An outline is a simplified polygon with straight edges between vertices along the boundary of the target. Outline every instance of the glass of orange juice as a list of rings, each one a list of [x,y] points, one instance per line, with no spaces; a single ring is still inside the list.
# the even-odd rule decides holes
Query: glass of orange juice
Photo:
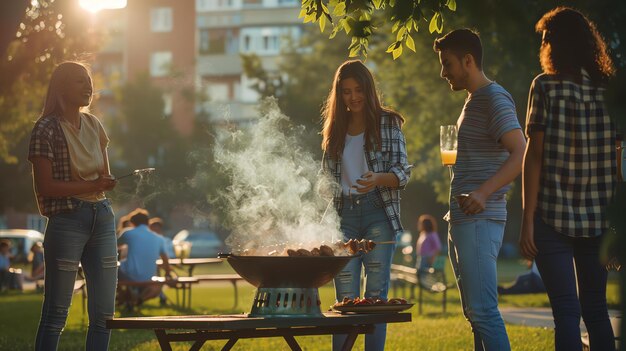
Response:
[[[456,125],[444,125],[440,127],[440,146],[442,165],[450,167],[455,164],[457,155],[457,129]]]

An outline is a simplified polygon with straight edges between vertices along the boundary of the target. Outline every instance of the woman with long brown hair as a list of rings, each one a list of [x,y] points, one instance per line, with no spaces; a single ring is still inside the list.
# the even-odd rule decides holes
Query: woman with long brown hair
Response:
[[[399,114],[381,105],[372,74],[360,60],[346,61],[337,69],[332,87],[323,111],[322,148],[324,152],[323,168],[334,176],[337,186],[333,201],[341,220],[341,229],[345,240],[354,239],[358,240],[393,241],[403,230],[400,220],[400,201],[399,190],[404,188],[410,176],[405,141],[401,128],[404,121]],[[387,299],[389,284],[391,260],[396,245],[378,245],[374,250],[353,259],[335,278],[336,299],[360,297],[361,269],[365,269],[366,283],[364,297]],[[369,351],[384,349],[386,334],[386,324],[379,324],[373,333],[365,336],[365,349]],[[340,349],[346,336],[333,336],[333,349]]]
[[[93,93],[92,81],[87,67],[78,62],[64,62],[57,66],[52,73],[43,110],[31,133],[28,159],[32,163],[34,186],[40,213],[48,218],[44,241],[45,278],[43,307],[36,339],[36,350],[56,350],[63,329],[65,325],[72,298],[74,285],[80,263],[84,272],[87,284],[89,324],[85,349],[90,350],[107,350],[111,331],[106,328],[105,321],[113,317],[117,275],[117,259],[114,215],[110,203],[104,192],[112,190],[117,183],[110,173],[107,150],[109,140],[103,127],[96,117],[86,112],[85,108],[90,104]]]
[[[555,325],[555,346],[557,350],[582,350],[579,325],[581,314],[587,328],[591,350],[615,350],[614,337],[607,310],[606,294],[607,272],[599,260],[600,243],[608,227],[605,211],[613,195],[616,178],[616,157],[615,150],[616,128],[608,113],[603,95],[606,83],[614,73],[612,62],[607,53],[606,45],[593,24],[581,13],[570,8],[560,7],[546,13],[536,24],[536,30],[543,35],[540,56],[543,72],[534,79],[530,91],[527,115],[526,132],[528,140],[523,169],[523,217],[520,238],[521,253],[527,258],[535,260],[550,299]]]

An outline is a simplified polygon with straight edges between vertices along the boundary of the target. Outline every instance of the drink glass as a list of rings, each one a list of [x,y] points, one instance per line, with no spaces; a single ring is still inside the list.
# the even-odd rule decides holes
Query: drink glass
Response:
[[[458,134],[456,125],[445,125],[440,127],[440,147],[442,163],[445,166],[449,167],[451,173],[451,166],[455,164],[457,155],[457,142],[458,144],[457,136]]]

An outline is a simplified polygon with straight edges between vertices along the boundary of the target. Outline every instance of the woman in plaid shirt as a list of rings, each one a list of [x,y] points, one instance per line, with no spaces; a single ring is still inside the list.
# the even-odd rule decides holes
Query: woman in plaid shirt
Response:
[[[395,112],[381,106],[372,75],[362,62],[356,60],[344,62],[336,72],[332,88],[325,104],[322,148],[324,152],[323,169],[333,175],[337,185],[334,196],[334,205],[341,218],[341,229],[345,240],[354,239],[359,240],[392,241],[403,231],[400,221],[400,201],[399,190],[404,188],[410,176],[404,137],[401,130],[403,118]],[[364,296],[387,299],[391,262],[395,246],[386,244],[378,246],[368,253],[354,259],[335,277],[336,301],[342,301],[344,297],[353,298],[360,296],[361,270],[363,265],[367,281]],[[365,336],[365,350],[384,350],[386,334],[386,324],[377,325],[374,333]],[[333,350],[340,349],[346,336],[333,336]]]
[[[555,325],[555,345],[557,350],[582,350],[579,323],[582,316],[588,331],[591,350],[615,350],[614,336],[607,311],[606,294],[607,272],[599,260],[599,246],[608,226],[605,210],[612,197],[616,180],[615,127],[608,114],[603,96],[605,83],[615,73],[604,42],[593,24],[580,12],[567,8],[559,7],[545,14],[536,25],[536,31],[543,34],[540,56],[543,72],[533,80],[530,92],[526,128],[528,140],[523,169],[523,219],[520,237],[521,253],[529,259],[535,258],[551,303]]]
[[[81,263],[87,281],[89,324],[85,349],[90,350],[107,350],[111,331],[105,327],[105,320],[113,318],[117,275],[117,255],[114,217],[111,205],[104,192],[112,190],[116,184],[110,172],[106,148],[109,140],[102,126],[94,116],[80,110],[90,104],[93,91],[91,76],[84,65],[74,62],[66,62],[57,66],[52,74],[43,110],[32,131],[28,159],[32,163],[35,192],[41,214],[48,217],[44,240],[45,254],[45,291],[41,317],[36,339],[36,350],[56,350],[61,333],[65,325],[78,269]]]

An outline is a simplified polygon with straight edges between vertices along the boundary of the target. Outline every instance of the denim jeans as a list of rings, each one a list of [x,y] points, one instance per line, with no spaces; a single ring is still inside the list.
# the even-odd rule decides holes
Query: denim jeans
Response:
[[[505,223],[501,221],[485,220],[475,220],[469,222],[451,223],[449,227],[449,256],[460,293],[463,310],[465,316],[471,325],[474,337],[474,350],[501,351],[511,350],[504,323],[498,308],[497,287],[497,258],[503,239]]]
[[[45,277],[44,298],[41,318],[36,338],[36,350],[57,350],[60,336],[65,325],[72,298],[74,284],[80,263],[84,272],[87,285],[89,324],[85,348],[89,350],[107,350],[111,331],[105,327],[105,320],[113,318],[117,277],[117,259],[114,215],[109,200],[105,200],[95,203],[74,200],[77,208],[73,212],[57,214],[49,217],[44,240]]]
[[[560,234],[544,222],[540,217],[536,216],[534,223],[534,240],[539,253],[535,259],[549,297],[552,308],[555,325],[555,350],[582,350],[580,334],[580,322],[581,314],[589,334],[590,350],[615,350],[614,336],[607,309],[606,295],[607,271],[600,263],[599,252],[602,237],[588,238],[575,238]]]
[[[396,245],[390,244],[383,244],[366,254],[353,258],[335,278],[336,299],[340,301],[345,297],[353,298],[360,296],[361,286],[361,271],[364,266],[366,280],[364,297],[376,297],[387,298],[390,278],[390,272],[393,253]],[[344,205],[341,215],[341,229],[344,235],[344,240],[354,239],[359,240],[364,239],[378,242],[383,241],[391,241],[396,238],[380,200],[375,192],[344,198]],[[384,350],[386,335],[386,324],[376,324],[374,333],[365,335],[365,351],[371,351]],[[333,350],[339,350],[347,335],[333,335]]]

